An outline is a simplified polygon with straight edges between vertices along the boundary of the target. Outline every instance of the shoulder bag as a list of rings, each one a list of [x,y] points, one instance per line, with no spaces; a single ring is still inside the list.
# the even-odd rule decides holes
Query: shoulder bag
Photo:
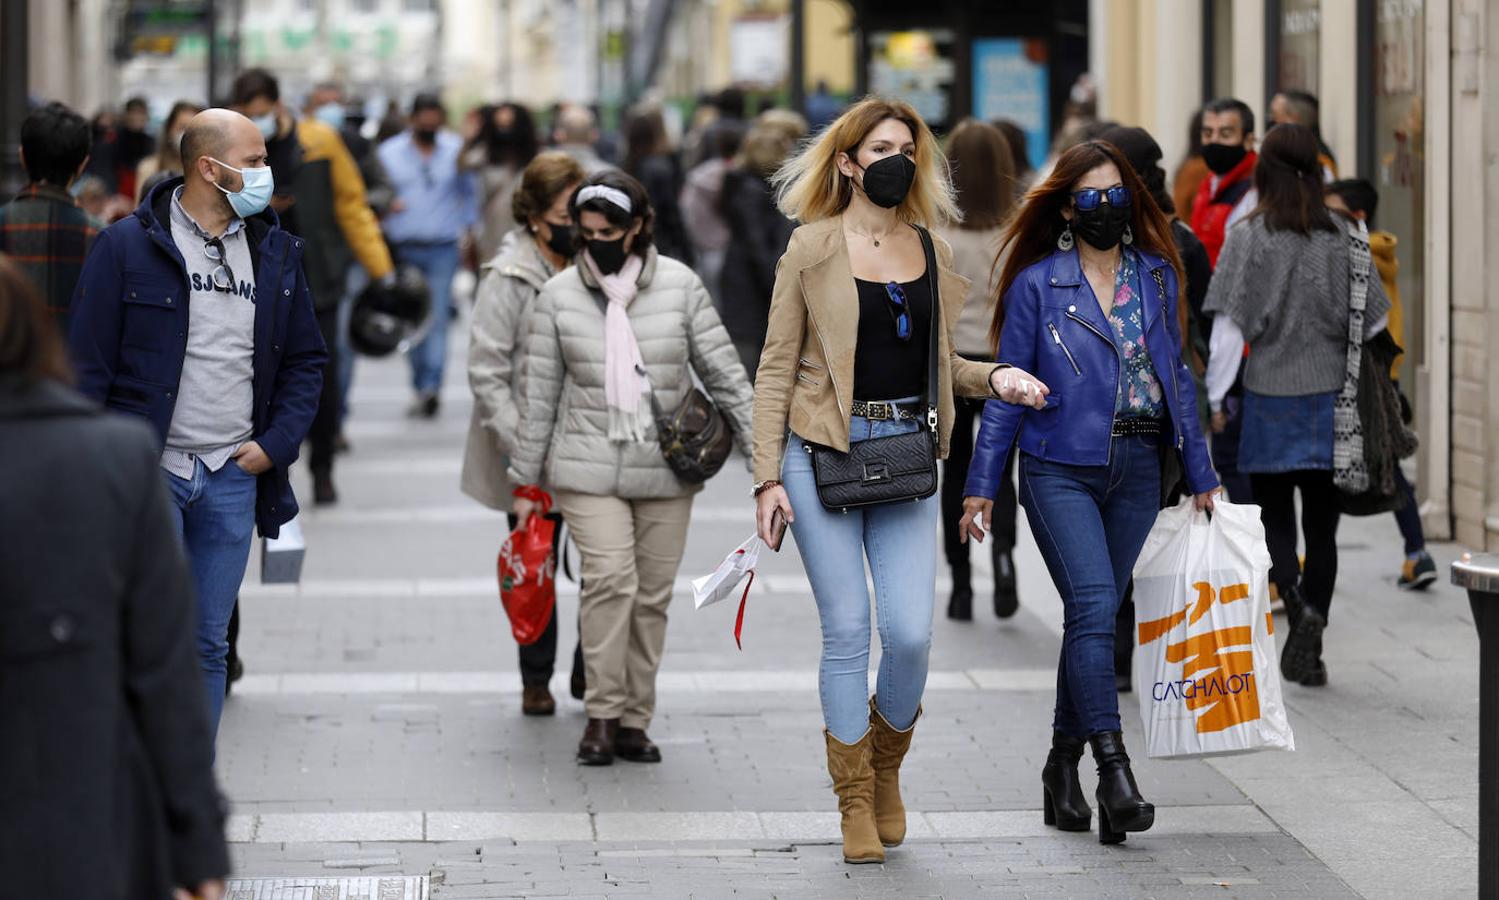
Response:
[[[938,483],[936,442],[937,418],[939,298],[936,257],[931,237],[925,228],[916,225],[924,249],[931,300],[931,314],[924,399],[927,411],[924,426],[914,432],[853,442],[847,454],[821,445],[806,445],[812,457],[813,471],[819,499],[828,510],[841,511],[903,501],[917,501],[935,495]]]
[[[728,419],[695,383],[671,412],[666,412],[658,401],[652,384],[649,395],[659,443],[666,462],[678,479],[687,484],[703,484],[721,469],[730,454],[733,444],[733,433]],[[649,377],[641,366],[636,369],[650,384]]]

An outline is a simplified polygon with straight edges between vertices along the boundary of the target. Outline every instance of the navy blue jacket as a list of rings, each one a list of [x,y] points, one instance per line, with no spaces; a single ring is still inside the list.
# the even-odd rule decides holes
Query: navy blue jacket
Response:
[[[73,298],[69,343],[80,392],[111,409],[147,418],[164,445],[173,414],[186,348],[189,317],[189,272],[170,232],[170,197],[183,180],[178,177],[156,186],[133,214],[100,232],[85,263]],[[273,211],[268,210],[245,221],[256,277],[254,330],[252,437],[270,458],[274,467],[258,477],[256,522],[262,536],[273,537],[298,511],[288,474],[317,410],[326,353],[301,264],[304,241],[282,230]]]
[[[997,361],[1028,371],[1047,385],[1051,392],[1043,410],[991,400],[986,405],[964,492],[965,496],[994,497],[1013,445],[1040,459],[1081,466],[1109,465],[1112,427],[1121,366],[1110,325],[1083,276],[1076,250],[1060,251],[1021,270],[1003,298],[1005,316]],[[1155,371],[1162,384],[1171,429],[1168,435],[1182,456],[1188,486],[1193,493],[1207,492],[1218,485],[1199,423],[1193,377],[1182,360],[1177,310],[1178,283],[1175,271],[1164,258],[1138,250],[1141,261],[1139,274],[1146,342]],[[1162,276],[1164,291],[1157,286],[1153,270]]]

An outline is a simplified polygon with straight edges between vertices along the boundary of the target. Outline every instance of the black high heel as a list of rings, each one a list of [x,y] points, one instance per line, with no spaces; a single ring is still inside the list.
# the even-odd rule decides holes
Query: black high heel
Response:
[[[1083,752],[1084,740],[1054,731],[1052,747],[1042,772],[1043,792],[1043,820],[1045,824],[1066,831],[1088,831],[1091,823],[1091,810],[1087,804],[1078,775],[1078,765]]]
[[[1099,784],[1095,795],[1099,806],[1099,839],[1101,844],[1116,844],[1124,841],[1128,832],[1142,832],[1153,826],[1155,807],[1141,796],[1130,767],[1130,760],[1124,747],[1121,732],[1106,732],[1093,735],[1088,739],[1098,768]]]

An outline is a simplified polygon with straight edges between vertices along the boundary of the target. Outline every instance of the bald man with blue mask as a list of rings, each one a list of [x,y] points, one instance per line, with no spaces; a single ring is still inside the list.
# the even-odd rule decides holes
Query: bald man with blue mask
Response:
[[[174,502],[174,526],[193,571],[197,596],[197,646],[215,731],[224,698],[228,624],[255,532],[273,538],[298,509],[287,475],[316,412],[326,353],[301,265],[306,243],[283,229],[269,204],[275,181],[262,132],[248,118],[227,109],[208,109],[190,120],[181,143],[185,174],[155,186],[132,216],[102,231],[86,261],[73,302],[74,316],[69,339],[80,391],[108,407],[150,421],[162,445],[161,474]]]

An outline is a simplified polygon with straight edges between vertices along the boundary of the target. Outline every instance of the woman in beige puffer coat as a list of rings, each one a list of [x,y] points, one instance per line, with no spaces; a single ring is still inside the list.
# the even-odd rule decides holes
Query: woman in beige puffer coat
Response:
[[[752,388],[701,279],[686,265],[657,253],[650,240],[652,214],[644,187],[618,170],[590,177],[570,204],[582,247],[575,265],[549,280],[534,303],[525,362],[527,377],[520,433],[508,474],[517,485],[549,483],[579,548],[581,560],[581,630],[587,685],[584,701],[590,719],[577,752],[580,764],[607,765],[617,756],[631,761],[659,762],[661,753],[646,735],[655,707],[655,682],[664,642],[668,607],[684,549],[693,497],[700,487],[679,481],[663,458],[650,412],[649,390],[664,411],[674,409],[692,387],[694,372],[731,423],[737,448],[750,457]],[[529,500],[517,499],[513,512],[523,520],[533,509]]]

